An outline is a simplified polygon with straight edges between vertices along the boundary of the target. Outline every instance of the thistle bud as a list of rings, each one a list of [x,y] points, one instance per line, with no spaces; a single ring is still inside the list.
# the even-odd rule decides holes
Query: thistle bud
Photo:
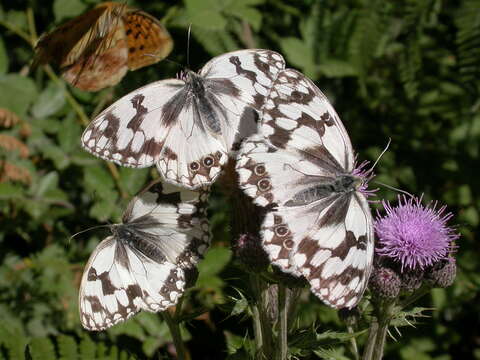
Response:
[[[401,286],[401,281],[399,277],[395,271],[389,268],[385,267],[379,267],[374,269],[369,282],[369,286],[374,295],[380,298],[387,299],[391,299],[396,298],[399,294]]]
[[[453,284],[456,274],[456,263],[455,258],[449,256],[448,258],[437,263],[429,270],[426,273],[427,282],[433,287],[444,288],[451,286]]]

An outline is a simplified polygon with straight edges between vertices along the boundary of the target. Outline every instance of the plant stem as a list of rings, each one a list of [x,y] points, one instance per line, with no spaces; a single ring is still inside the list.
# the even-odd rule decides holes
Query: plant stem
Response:
[[[277,338],[277,360],[287,360],[288,340],[288,325],[287,321],[288,307],[288,289],[283,284],[279,283],[278,286],[278,320],[279,328]]]
[[[253,304],[252,307],[253,325],[254,335],[255,345],[255,349],[256,359],[257,357],[258,356],[262,357],[261,356],[263,345],[262,327],[259,308],[258,304]]]
[[[359,355],[357,343],[355,337],[353,337],[350,339],[351,351],[354,357],[354,360],[359,360]],[[354,332],[354,330],[352,326],[347,326],[347,330],[349,334],[353,334]]]
[[[162,311],[162,316],[170,330],[175,348],[178,360],[186,360],[185,350],[183,342],[181,337],[180,328],[178,323],[174,317],[173,319],[168,310],[163,312]]]
[[[257,347],[257,359],[273,359],[274,352],[272,334],[272,325],[268,313],[269,300],[268,285],[258,276],[254,275],[250,275],[253,292],[256,298],[252,307],[254,316],[254,327],[255,343]]]
[[[372,360],[380,360],[383,358],[383,354],[385,345],[387,331],[392,317],[392,312],[394,308],[396,303],[395,299],[393,300],[388,300],[384,301],[382,305],[378,314],[378,323],[379,325],[375,342],[374,350],[373,351]]]
[[[368,337],[366,347],[363,354],[362,360],[371,360],[373,354],[374,348],[376,341],[378,330],[379,325],[376,317],[372,317],[372,321],[370,325]]]

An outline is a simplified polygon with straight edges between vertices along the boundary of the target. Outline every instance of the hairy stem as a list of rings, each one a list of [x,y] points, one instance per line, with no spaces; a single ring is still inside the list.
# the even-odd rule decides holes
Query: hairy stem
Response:
[[[186,355],[184,345],[181,336],[179,324],[175,318],[173,318],[168,311],[162,312],[162,316],[166,323],[172,336],[173,341],[175,348],[178,360],[186,360]]]
[[[278,286],[278,322],[277,349],[277,353],[276,360],[287,360],[288,340],[288,325],[287,321],[288,307],[288,290],[285,285],[280,283]]]
[[[352,337],[350,340],[351,354],[352,352],[353,358],[355,360],[359,360],[359,355],[357,342],[355,337]],[[349,334],[353,334],[354,332],[354,330],[352,326],[347,326],[347,330]]]
[[[376,317],[372,317],[372,321],[370,325],[367,342],[366,345],[363,355],[362,360],[372,360],[373,353],[378,331],[378,327],[379,327],[378,321]]]
[[[255,275],[250,275],[254,295],[255,293],[255,298],[253,306],[254,312],[254,326],[255,344],[258,346],[256,354],[256,359],[273,359],[274,352],[272,331],[273,325],[268,315],[269,311],[270,301],[269,297],[268,284],[264,282],[261,278]],[[255,318],[255,312],[259,316]]]
[[[383,356],[388,328],[392,317],[392,313],[395,306],[395,300],[385,300],[381,305],[380,310],[378,313],[378,329],[374,347],[372,356],[372,360],[382,360]]]

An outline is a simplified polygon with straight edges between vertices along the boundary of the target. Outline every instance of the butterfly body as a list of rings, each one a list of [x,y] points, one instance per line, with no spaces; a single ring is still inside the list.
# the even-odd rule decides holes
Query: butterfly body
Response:
[[[314,184],[294,194],[291,199],[286,202],[284,206],[304,206],[321,200],[329,196],[349,196],[356,191],[362,182],[361,178],[348,174],[343,174],[333,178],[319,177]]]
[[[145,167],[156,165],[159,171],[166,181],[192,189],[211,184],[218,176],[234,144],[255,131],[257,116],[256,110],[260,109],[270,86],[278,73],[284,66],[283,58],[277,53],[267,50],[243,50],[225,54],[212,59],[197,73],[189,71],[179,79],[171,79],[154,82],[136,90],[117,101],[95,118],[85,131],[82,137],[83,148],[99,157],[128,167]]]
[[[207,192],[203,190],[198,191],[180,190],[168,184],[156,182],[137,195],[129,204],[121,223],[110,227],[112,234],[102,241],[93,252],[85,268],[80,288],[79,300],[81,324],[88,330],[102,330],[128,318],[141,310],[156,312],[175,305],[195,275],[195,266],[209,245],[210,239],[206,209]]]
[[[309,281],[312,292],[326,303],[336,308],[350,308],[357,304],[366,287],[371,269],[373,256],[373,223],[365,192],[368,176],[360,169],[355,167],[355,156],[347,133],[335,111],[321,91],[302,74],[287,68],[279,73],[261,111],[260,134],[252,136],[243,143],[237,159],[237,169],[241,187],[247,195],[251,196],[257,205],[265,207],[267,211],[262,227],[262,243],[273,264],[296,276],[303,276]]]

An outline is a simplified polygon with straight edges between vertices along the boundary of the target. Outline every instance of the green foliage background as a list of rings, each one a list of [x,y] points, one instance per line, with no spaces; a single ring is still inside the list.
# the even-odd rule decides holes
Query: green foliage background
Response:
[[[376,168],[378,181],[448,204],[461,235],[457,257],[459,270],[456,282],[450,289],[436,289],[421,304],[434,309],[414,327],[401,327],[401,336],[393,331],[396,341],[389,341],[386,356],[393,359],[480,359],[480,247],[476,237],[479,224],[480,66],[480,0],[441,1],[437,0],[380,1],[376,0],[223,0],[143,1],[127,2],[156,16],[169,28],[176,45],[170,60],[128,74],[117,87],[90,94],[74,89],[40,69],[29,73],[34,34],[49,30],[97,3],[93,0],[2,1],[0,9],[0,107],[14,111],[32,131],[22,138],[20,124],[0,132],[24,140],[30,156],[0,147],[0,159],[25,168],[32,178],[29,184],[12,181],[0,182],[0,359],[168,358],[169,331],[157,314],[142,314],[104,333],[92,334],[81,329],[77,312],[77,292],[84,263],[105,232],[97,229],[70,239],[73,234],[95,225],[118,221],[128,198],[143,186],[151,174],[149,169],[137,170],[118,168],[118,179],[113,178],[106,164],[81,150],[80,141],[84,119],[125,93],[154,80],[172,77],[187,64],[187,27],[192,24],[189,66],[198,70],[211,56],[246,47],[268,48],[282,53],[290,65],[309,75],[333,102],[349,132],[361,159],[375,160],[390,137],[393,143]],[[247,358],[249,345],[245,337],[252,329],[240,290],[246,275],[238,267],[229,250],[229,206],[217,190],[209,208],[215,244],[200,267],[200,279],[184,301],[193,318],[186,322],[184,335],[194,359]],[[319,330],[344,330],[335,312],[308,296],[300,307],[299,326],[311,327],[314,321]],[[344,347],[333,345],[315,353],[319,358],[346,359]],[[298,340],[292,351],[315,358]],[[378,196],[393,200],[397,194],[382,189]]]

